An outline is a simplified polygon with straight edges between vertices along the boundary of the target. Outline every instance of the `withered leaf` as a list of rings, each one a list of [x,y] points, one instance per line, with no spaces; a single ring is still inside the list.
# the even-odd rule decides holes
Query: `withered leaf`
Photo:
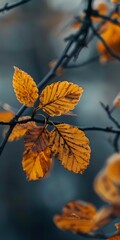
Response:
[[[44,126],[37,126],[28,131],[27,132],[24,138],[25,144],[25,151],[23,157],[22,163],[23,169],[26,173],[28,179],[31,180],[38,180],[38,179],[43,177],[46,176],[46,175],[50,169],[52,162],[51,156],[51,152],[48,146],[49,144],[49,133],[47,129],[46,130]]]

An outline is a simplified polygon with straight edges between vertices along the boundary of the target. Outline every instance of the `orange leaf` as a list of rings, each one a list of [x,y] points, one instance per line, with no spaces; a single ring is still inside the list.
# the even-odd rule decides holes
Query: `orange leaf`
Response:
[[[120,0],[111,0],[112,3],[120,3]]]
[[[106,172],[107,175],[114,183],[119,184],[120,184],[120,153],[115,153],[117,154],[113,154],[107,161]]]
[[[59,66],[56,71],[56,74],[59,75],[63,74],[63,70],[61,66]],[[53,60],[49,62],[49,67],[52,69],[55,65],[57,61],[55,60]]]
[[[26,173],[29,180],[37,180],[41,178],[45,177],[45,176],[48,172],[50,170],[52,162],[50,149],[48,148],[47,148],[43,151],[38,152],[26,151],[24,153],[22,163],[23,169]]]
[[[107,206],[103,207],[99,210],[98,210],[93,219],[94,223],[94,224],[96,227],[96,229],[99,229],[110,222],[113,218],[113,208],[110,206]]]
[[[36,84],[30,75],[29,75],[25,72],[16,67],[15,66],[15,70],[13,78],[13,87],[17,98],[19,102],[23,104],[28,107],[32,107],[36,101],[38,97],[38,89]]]
[[[108,23],[107,23],[105,31],[101,34],[101,36],[109,47],[111,48],[111,50],[115,52],[115,53],[119,55],[120,53],[120,30],[119,26],[116,25],[110,22]],[[115,60],[115,59],[106,48],[104,44],[100,41],[98,41],[98,45],[97,47],[100,54],[102,54],[102,56],[100,58],[101,61],[105,60],[104,61],[104,62],[108,60]],[[113,13],[112,18],[116,18],[119,22],[120,20],[120,16],[118,14],[114,14]]]
[[[78,102],[82,94],[83,90],[82,88],[75,84],[67,82],[68,81],[65,81],[61,82],[57,82],[47,86],[42,92],[40,96],[40,104],[37,109],[41,108],[48,114],[51,116],[59,116],[69,111],[74,109],[75,106]]]
[[[12,118],[16,115],[12,112],[8,111],[4,111],[0,112],[0,121],[4,122],[8,122],[12,120]]]
[[[116,223],[115,226],[117,230],[117,232],[119,232],[120,234],[120,223]]]
[[[113,106],[118,107],[120,107],[120,93],[118,93],[118,94],[114,100],[113,102]]]
[[[52,161],[51,156],[51,152],[48,146],[49,142],[49,134],[48,130],[45,129],[45,127],[37,126],[26,132],[25,139],[25,151],[23,157],[22,163],[23,169],[26,173],[28,179],[31,180],[38,180],[38,179],[43,177],[47,174],[51,167]]]
[[[87,137],[85,136],[84,132],[80,130],[76,127],[66,124],[58,124],[60,125],[56,125],[54,130],[51,132],[50,141],[51,150],[55,157],[59,160],[61,161],[63,166],[70,171],[72,171],[75,173],[83,173],[89,164],[90,154],[91,151],[89,145],[89,141]]]
[[[47,146],[48,148],[49,144],[49,131],[43,126],[36,126],[33,128],[29,131],[28,130],[24,138],[25,145],[25,149],[28,151],[37,152],[44,151]]]
[[[109,238],[107,239],[110,240],[120,240],[120,235],[115,235]]]
[[[24,136],[28,130],[29,130],[36,126],[36,124],[32,121],[30,122],[29,122],[22,124],[16,124],[16,125],[13,130],[9,137],[8,141],[11,141],[9,142],[17,140]],[[21,117],[17,120],[20,121],[25,120],[31,118],[28,116],[24,116],[22,117]]]
[[[118,205],[120,204],[120,192],[119,188],[115,185],[107,175],[105,170],[104,170],[100,172],[95,179],[94,184],[94,188],[97,194],[104,200],[113,204]]]
[[[92,220],[94,216],[96,213],[96,209],[94,206],[94,205],[80,201],[74,201],[76,202],[71,202],[66,205],[61,215],[57,215],[54,217],[54,221],[58,228],[65,230],[69,230],[75,233],[87,233],[93,230],[93,224]]]

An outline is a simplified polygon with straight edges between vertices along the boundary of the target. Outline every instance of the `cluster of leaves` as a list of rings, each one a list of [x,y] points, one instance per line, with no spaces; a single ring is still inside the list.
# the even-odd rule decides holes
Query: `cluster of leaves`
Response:
[[[18,121],[23,123],[17,123],[9,137],[8,141],[13,141],[18,139],[24,136],[25,150],[23,156],[22,165],[24,169],[29,180],[36,180],[45,176],[46,176],[51,168],[52,162],[52,156],[54,156],[61,161],[62,165],[67,169],[75,173],[83,173],[89,164],[90,155],[91,149],[90,151],[89,141],[84,132],[76,127],[72,126],[68,124],[54,124],[52,121],[48,120],[50,116],[59,116],[73,110],[82,95],[83,89],[77,85],[70,82],[65,81],[61,82],[56,82],[49,85],[42,91],[40,95],[38,93],[38,89],[35,82],[28,74],[21,70],[16,67],[13,78],[13,85],[18,101],[28,107],[33,107],[33,112],[32,117],[28,116],[19,117]],[[45,120],[43,122],[42,126],[38,126],[34,121],[34,116],[39,116],[38,111],[41,108],[47,115],[47,119],[44,115]],[[12,113],[7,112],[6,114],[2,113],[1,119],[6,122],[6,116],[8,121],[14,117]],[[53,129],[50,131],[48,130],[49,124],[53,126]],[[34,106],[38,98],[39,99],[39,104],[35,107]]]
[[[74,233],[80,233],[89,235],[93,234],[94,237],[94,231],[98,230],[103,227],[107,224],[111,222],[111,220],[115,218],[120,216],[120,161],[120,153],[116,153],[111,156],[107,161],[105,166],[101,172],[97,175],[94,181],[94,189],[97,194],[105,201],[110,204],[110,205],[100,208],[102,209],[97,210],[96,207],[92,204],[80,201],[69,202],[64,208],[62,214],[54,216],[54,221],[58,228],[65,230],[69,230],[73,232]],[[120,224],[117,224],[118,230],[108,239],[115,240],[120,239]]]

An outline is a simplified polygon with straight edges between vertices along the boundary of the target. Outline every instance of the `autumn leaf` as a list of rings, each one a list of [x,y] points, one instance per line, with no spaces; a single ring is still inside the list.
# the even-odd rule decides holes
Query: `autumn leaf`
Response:
[[[28,179],[31,180],[38,180],[38,179],[43,177],[47,174],[51,167],[52,162],[51,157],[51,152],[48,146],[49,144],[49,133],[47,129],[46,130],[44,126],[37,126],[28,131],[27,132],[24,138],[25,146],[25,151],[23,157],[22,163],[23,169],[26,173]]]
[[[24,136],[28,130],[29,130],[36,126],[36,124],[32,121],[22,124],[16,124],[16,125],[13,130],[9,137],[8,141],[10,142],[13,141],[17,140]],[[22,117],[21,117],[17,120],[19,121],[26,120],[30,118],[29,116],[24,116]]]
[[[107,176],[115,183],[118,184],[120,184],[120,153],[115,153],[117,154],[114,154],[107,160],[106,171]]]
[[[12,120],[15,115],[13,112],[9,111],[3,111],[1,112],[0,113],[0,121],[3,122],[8,122]]]
[[[15,70],[13,78],[13,87],[17,98],[19,102],[23,104],[28,107],[32,107],[36,101],[38,97],[38,89],[36,84],[30,75],[29,75],[25,72],[16,67],[15,66]]]
[[[112,3],[120,3],[120,0],[111,0]]]
[[[80,201],[76,201],[74,202],[69,202],[64,208],[62,214],[58,215],[55,215],[54,220],[55,223],[58,228],[65,230],[69,230],[75,233],[87,233],[93,230],[93,224],[92,220],[94,216],[96,213],[96,209],[94,206],[94,205],[84,202]]]
[[[22,163],[23,169],[26,173],[29,180],[37,180],[46,176],[48,173],[51,167],[52,162],[50,149],[48,148],[47,148],[43,151],[38,152],[26,151],[24,153]]]
[[[120,234],[120,223],[116,223],[115,225],[117,232],[119,232]]]
[[[28,151],[37,152],[44,151],[47,146],[48,148],[49,144],[49,131],[43,126],[36,126],[33,128],[29,131],[28,130],[24,138],[25,148]]]
[[[108,5],[104,2],[100,2],[100,3],[96,4],[95,8],[93,9],[98,11],[100,15],[105,15],[107,13],[108,9]],[[98,22],[102,19],[100,17],[96,17],[92,16],[91,18],[94,23]],[[97,3],[97,1],[95,2]]]
[[[94,184],[94,188],[97,194],[104,200],[108,202],[113,204],[118,205],[120,204],[120,191],[118,187],[118,186],[115,185],[107,175],[106,172],[106,170],[104,170],[100,172],[95,179]]]
[[[110,223],[111,219],[112,221],[113,215],[113,210],[112,206],[106,206],[104,207],[103,207],[99,210],[97,211],[93,218],[94,226],[96,226],[96,229],[99,229],[105,225],[109,223]]]
[[[120,93],[118,93],[118,94],[115,98],[113,102],[113,106],[118,107],[120,107]]]
[[[60,66],[59,66],[56,71],[56,74],[59,75],[63,74],[63,68]],[[55,60],[53,60],[49,62],[49,66],[51,70],[55,65],[57,61]]]
[[[69,111],[74,109],[75,106],[78,102],[82,94],[83,90],[82,88],[75,84],[67,82],[68,81],[65,81],[61,82],[57,82],[47,86],[42,92],[40,96],[40,104],[37,109],[42,108],[43,112],[44,111],[51,116],[59,116]]]
[[[120,53],[120,47],[119,49],[120,41],[120,30],[119,26],[116,25],[110,22],[105,26],[107,26],[105,30],[101,35],[101,36],[108,46],[112,51],[119,55]],[[115,59],[106,48],[104,44],[102,43],[104,42],[98,41],[98,46],[97,44],[98,52],[99,52],[101,56],[100,55],[100,60],[101,62],[105,61],[103,62],[110,60],[115,60]],[[120,20],[120,16],[117,14],[113,14],[112,16],[113,20],[114,18],[118,20],[118,21]]]
[[[58,124],[60,125],[56,125],[54,129],[51,133],[50,138],[50,142],[51,150],[54,156],[60,160],[63,166],[70,171],[74,172],[75,173],[83,173],[89,164],[90,154],[91,151],[89,145],[89,141],[87,137],[85,136],[84,132],[80,130],[76,127],[74,127],[68,124]]]
[[[120,240],[120,235],[115,235],[109,238],[107,239],[110,240]]]

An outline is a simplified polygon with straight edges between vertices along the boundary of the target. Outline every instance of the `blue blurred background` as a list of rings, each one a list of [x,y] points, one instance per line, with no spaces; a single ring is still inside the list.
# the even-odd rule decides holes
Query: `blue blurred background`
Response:
[[[56,228],[52,220],[54,214],[60,212],[62,208],[68,201],[80,199],[94,203],[99,208],[103,203],[95,193],[93,189],[93,178],[102,167],[107,157],[112,154],[114,150],[108,140],[112,139],[112,135],[99,132],[85,132],[90,141],[92,152],[90,165],[84,175],[74,174],[64,169],[59,162],[55,161],[50,176],[42,180],[34,182],[28,182],[22,168],[21,163],[22,155],[24,148],[22,140],[12,143],[8,143],[2,155],[0,163],[0,239],[5,240],[34,240],[41,239],[62,240],[83,239],[82,237],[67,232],[63,232]],[[12,86],[13,66],[16,66],[27,72],[34,78],[37,83],[45,76],[49,69],[48,62],[59,57],[65,45],[63,39],[74,31],[69,26],[74,15],[78,15],[81,9],[87,1],[77,0],[31,0],[31,2],[13,10],[0,14],[0,101],[8,103],[16,108],[21,107],[16,99]],[[65,70],[63,76],[58,79],[67,80],[78,84],[85,89],[80,102],[74,111],[78,115],[70,117],[66,116],[59,118],[64,122],[82,126],[113,126],[107,117],[100,105],[100,101],[111,105],[114,98],[118,93],[120,85],[120,62],[114,62],[102,65],[97,61],[87,66],[77,69]],[[79,59],[82,62],[97,54],[95,46],[96,38],[90,45],[90,46],[81,52]],[[6,0],[0,0],[0,7],[4,6]],[[115,116],[119,119],[119,110],[115,110]],[[1,140],[2,138],[2,127],[1,129]],[[7,1],[9,4],[13,1]]]

